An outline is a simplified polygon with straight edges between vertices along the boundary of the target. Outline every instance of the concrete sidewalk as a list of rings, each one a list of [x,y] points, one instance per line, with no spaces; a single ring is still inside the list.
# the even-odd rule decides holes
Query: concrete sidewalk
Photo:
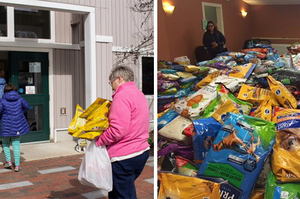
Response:
[[[57,142],[55,143],[51,142],[41,143],[21,144],[20,148],[21,154],[21,163],[23,162],[35,160],[40,160],[44,159],[60,157],[80,154],[79,152],[75,151],[75,147],[77,143],[76,141],[69,141]],[[0,162],[4,163],[6,162],[5,157],[3,150],[4,149],[1,149],[0,158]],[[11,148],[11,154],[12,160],[14,160],[13,156],[12,147]]]

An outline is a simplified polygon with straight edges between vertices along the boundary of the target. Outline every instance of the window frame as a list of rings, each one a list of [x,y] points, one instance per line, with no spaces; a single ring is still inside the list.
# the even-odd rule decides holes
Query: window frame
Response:
[[[50,39],[42,39],[36,38],[38,39],[32,38],[21,38],[15,37],[15,33],[14,16],[14,7],[8,6],[7,7],[7,36],[0,37],[0,42],[3,41],[13,42],[17,41],[26,42],[35,42],[36,44],[36,40],[39,43],[55,43],[55,13],[54,11],[50,11]]]

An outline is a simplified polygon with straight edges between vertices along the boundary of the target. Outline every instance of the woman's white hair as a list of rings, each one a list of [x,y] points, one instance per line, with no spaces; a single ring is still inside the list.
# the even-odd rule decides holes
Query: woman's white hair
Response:
[[[134,81],[134,73],[132,69],[130,67],[121,65],[119,66],[117,66],[112,69],[109,78],[110,81],[115,79],[119,76],[121,76],[124,80],[126,82]]]

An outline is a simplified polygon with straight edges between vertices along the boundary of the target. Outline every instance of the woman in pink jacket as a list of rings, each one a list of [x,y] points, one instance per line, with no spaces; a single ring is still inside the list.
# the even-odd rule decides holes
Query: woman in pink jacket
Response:
[[[134,182],[141,173],[149,156],[149,146],[148,142],[149,134],[149,112],[148,103],[144,95],[136,86],[134,82],[134,74],[131,68],[124,66],[120,66],[113,68],[109,77],[109,83],[115,93],[112,95],[113,99],[108,118],[110,126],[96,141],[97,146],[106,145],[112,163],[113,181],[113,190],[109,194],[109,198],[120,198],[133,199],[137,198]]]

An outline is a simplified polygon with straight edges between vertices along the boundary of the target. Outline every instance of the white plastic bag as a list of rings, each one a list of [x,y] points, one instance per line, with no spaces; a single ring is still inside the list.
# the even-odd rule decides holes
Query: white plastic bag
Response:
[[[90,186],[105,190],[109,192],[112,190],[112,171],[111,164],[106,148],[106,146],[100,146],[98,147],[95,142],[95,140],[92,140],[92,141],[88,147],[85,151],[85,155],[82,161],[79,171],[78,180],[79,180],[81,184]]]

